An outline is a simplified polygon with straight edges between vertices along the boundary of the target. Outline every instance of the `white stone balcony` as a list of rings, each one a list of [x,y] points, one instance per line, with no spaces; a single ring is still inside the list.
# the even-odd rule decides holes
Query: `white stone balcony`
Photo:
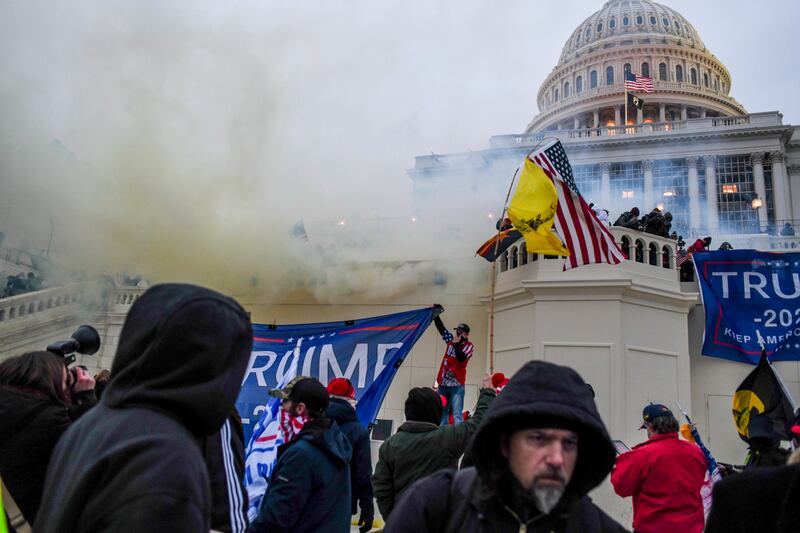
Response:
[[[588,287],[595,287],[605,284],[632,286],[657,293],[676,295],[682,292],[676,265],[676,241],[669,239],[620,227],[610,227],[610,231],[618,245],[629,258],[618,265],[604,264],[590,264],[566,271],[562,270],[565,258],[528,253],[523,240],[518,241],[498,259],[497,290],[499,294],[541,284],[560,284],[577,285],[584,284]],[[685,295],[696,300],[697,294]]]
[[[528,134],[512,134],[493,136],[490,140],[490,148],[510,148],[534,145],[547,137],[553,137],[565,142],[577,140],[590,141],[594,139],[604,139],[615,136],[631,136],[688,134],[694,132],[701,132],[745,129],[756,127],[783,126],[780,112],[766,112],[738,116],[697,118],[679,121],[632,124],[627,126],[605,126],[594,128],[552,130]]]

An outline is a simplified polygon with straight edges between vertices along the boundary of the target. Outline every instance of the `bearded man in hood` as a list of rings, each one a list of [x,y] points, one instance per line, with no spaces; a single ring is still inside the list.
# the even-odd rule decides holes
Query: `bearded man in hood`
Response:
[[[579,375],[570,368],[539,361],[528,363],[513,376],[497,399],[490,407],[471,444],[470,456],[475,466],[458,471],[444,470],[419,481],[410,487],[394,510],[385,530],[389,533],[404,532],[422,533],[429,532],[564,532],[601,533],[626,531],[590,501],[587,493],[602,482],[614,465],[615,450],[598,412],[590,389]]]

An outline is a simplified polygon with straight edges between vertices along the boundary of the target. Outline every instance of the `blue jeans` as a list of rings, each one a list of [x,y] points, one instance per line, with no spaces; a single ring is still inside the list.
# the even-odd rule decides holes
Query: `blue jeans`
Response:
[[[441,424],[443,426],[449,424],[449,413],[452,409],[454,421],[454,424],[463,423],[463,410],[464,394],[465,388],[463,384],[459,386],[439,386],[439,393],[447,399],[447,407],[443,410]]]

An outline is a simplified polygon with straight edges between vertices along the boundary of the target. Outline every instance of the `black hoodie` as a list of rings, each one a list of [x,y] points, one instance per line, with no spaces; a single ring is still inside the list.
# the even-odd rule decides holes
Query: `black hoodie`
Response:
[[[539,361],[530,361],[517,372],[491,405],[474,436],[468,453],[474,467],[463,470],[456,476],[452,470],[442,471],[418,482],[409,489],[391,515],[404,518],[387,523],[386,533],[409,532],[417,533],[453,531],[468,532],[490,531],[494,532],[519,531],[523,522],[529,532],[547,531],[596,532],[625,531],[620,526],[593,504],[586,494],[602,482],[612,469],[617,454],[597,410],[590,388],[573,369]],[[530,498],[521,497],[523,490],[508,469],[506,459],[501,455],[500,438],[517,430],[531,427],[546,427],[571,429],[579,434],[578,457],[574,471],[559,504],[547,515],[539,514]]]
[[[36,532],[109,531],[208,531],[211,502],[209,479],[197,439],[218,432],[234,405],[251,351],[252,333],[248,316],[234,300],[213,291],[192,285],[166,284],[152,287],[134,303],[125,321],[111,373],[113,377],[99,405],[73,425],[59,441],[49,466],[44,495],[35,526]]]

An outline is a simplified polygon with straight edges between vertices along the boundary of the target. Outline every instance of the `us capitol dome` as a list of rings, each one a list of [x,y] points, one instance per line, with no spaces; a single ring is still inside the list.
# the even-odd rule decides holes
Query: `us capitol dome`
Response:
[[[537,101],[540,112],[528,125],[527,132],[606,126],[620,126],[624,120],[622,111],[625,71],[653,79],[654,92],[643,96],[645,103],[644,110],[628,109],[628,124],[664,122],[694,118],[745,115],[745,108],[729,95],[732,77],[726,67],[707,49],[698,32],[689,21],[673,9],[648,0],[610,0],[598,11],[587,18],[573,31],[563,48],[558,63],[542,84],[538,92]]]

